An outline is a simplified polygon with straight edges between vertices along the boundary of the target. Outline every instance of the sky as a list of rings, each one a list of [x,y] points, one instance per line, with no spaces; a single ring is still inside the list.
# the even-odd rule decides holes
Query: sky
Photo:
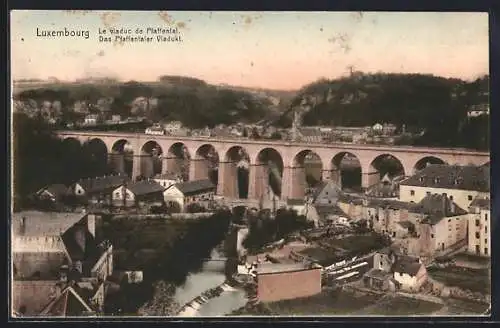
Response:
[[[288,90],[294,90],[321,78],[335,78],[347,74],[350,69],[371,73],[380,71],[390,73],[422,73],[470,80],[489,72],[488,13],[325,12],[205,12],[187,11],[151,12],[56,11],[11,11],[11,73],[13,79],[37,78],[44,79],[51,77],[69,81],[92,77],[113,77],[121,80],[154,81],[161,75],[178,75],[196,77],[211,83]],[[181,42],[157,42],[156,35],[150,43],[114,42],[99,42],[99,29],[109,31],[110,27],[136,30],[150,28],[177,27]],[[65,29],[89,31],[89,37],[40,37],[41,31]]]

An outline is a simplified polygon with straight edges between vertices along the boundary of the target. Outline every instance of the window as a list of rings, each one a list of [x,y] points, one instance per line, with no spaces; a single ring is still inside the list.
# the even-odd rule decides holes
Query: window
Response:
[[[448,219],[448,223],[451,223],[451,219]]]
[[[383,267],[383,263],[384,262],[380,261],[380,267]]]
[[[480,222],[477,218],[475,221],[475,226],[480,226]]]
[[[472,195],[468,195],[468,200],[470,201],[474,200],[473,199]]]
[[[428,190],[426,193],[427,196],[430,196],[431,194],[430,190],[429,192]]]
[[[434,234],[431,234],[431,238],[434,238]]]
[[[414,196],[415,195],[415,191],[413,190],[411,190],[410,193],[411,196]]]
[[[488,229],[486,225],[485,228],[485,233],[488,233]]]
[[[486,237],[484,240],[485,245],[486,244],[488,243],[488,239]]]
[[[449,197],[450,201],[453,201],[453,196],[451,194]]]
[[[119,198],[120,196],[120,192],[116,192],[115,195],[116,198]]]
[[[476,245],[476,254],[480,254],[480,245]]]
[[[485,213],[485,221],[488,221],[488,215],[489,214]]]
[[[484,254],[487,255],[488,255],[488,248],[484,248]]]
[[[399,274],[402,278],[403,275],[404,274],[400,272]]]
[[[478,240],[480,237],[480,233],[478,232],[476,232],[475,235]]]

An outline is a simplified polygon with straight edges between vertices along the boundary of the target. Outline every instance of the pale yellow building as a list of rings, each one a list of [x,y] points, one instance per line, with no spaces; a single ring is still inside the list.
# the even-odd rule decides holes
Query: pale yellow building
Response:
[[[491,220],[490,199],[486,197],[478,197],[474,199],[469,208],[468,227],[468,245],[467,249],[468,253],[481,256],[490,256],[491,252],[491,235],[490,224]]]
[[[418,203],[428,195],[438,194],[442,194],[446,193],[450,199],[463,209],[468,209],[473,200],[477,197],[489,197],[490,193],[490,172],[488,166],[469,166],[447,165],[430,165],[425,168],[414,175],[404,180],[400,184],[400,193],[399,198],[401,201]]]

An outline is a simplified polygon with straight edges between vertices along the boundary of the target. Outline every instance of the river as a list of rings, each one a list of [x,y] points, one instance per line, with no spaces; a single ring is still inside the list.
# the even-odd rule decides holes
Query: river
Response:
[[[226,279],[226,268],[227,262],[218,260],[214,261],[207,260],[203,265],[201,271],[194,273],[189,273],[184,284],[176,288],[174,298],[181,306],[185,304],[201,294],[205,291],[223,284]],[[193,316],[223,316],[245,305],[247,301],[245,290],[236,287],[233,291],[225,291],[218,297],[209,300],[204,304],[195,312],[193,311]],[[211,254],[211,259],[218,259],[222,257],[217,250],[214,249]]]

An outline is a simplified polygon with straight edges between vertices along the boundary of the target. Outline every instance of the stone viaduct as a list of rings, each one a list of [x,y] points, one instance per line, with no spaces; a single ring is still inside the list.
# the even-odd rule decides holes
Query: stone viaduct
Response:
[[[381,175],[376,168],[376,163],[380,158],[389,155],[399,160],[405,175],[411,175],[429,158],[448,164],[465,165],[469,164],[480,165],[488,163],[490,159],[490,153],[463,149],[367,145],[340,143],[305,143],[276,140],[258,140],[205,137],[186,137],[154,135],[139,133],[58,131],[58,136],[63,139],[76,139],[80,144],[92,142],[97,142],[106,147],[107,158],[119,158],[118,163],[113,166],[119,171],[123,171],[123,159],[124,145],[128,144],[129,150],[133,152],[132,178],[139,176],[147,162],[143,158],[151,158],[151,144],[160,149],[159,157],[162,163],[161,172],[177,171],[179,152],[174,150],[180,147],[189,159],[189,180],[207,178],[209,170],[207,152],[217,153],[218,171],[218,179],[217,194],[232,198],[237,198],[237,166],[244,157],[249,166],[248,199],[258,199],[266,192],[268,185],[267,173],[268,159],[272,155],[280,161],[281,177],[281,199],[304,197],[306,183],[305,176],[304,161],[308,154],[314,153],[321,159],[323,180],[331,179],[340,182],[340,162],[347,153],[357,158],[361,169],[361,184],[364,189],[379,181]]]

